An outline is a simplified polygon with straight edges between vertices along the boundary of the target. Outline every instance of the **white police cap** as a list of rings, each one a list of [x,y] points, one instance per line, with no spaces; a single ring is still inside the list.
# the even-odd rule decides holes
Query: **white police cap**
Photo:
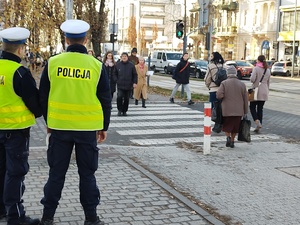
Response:
[[[61,24],[60,29],[65,33],[66,37],[71,38],[81,38],[86,36],[86,32],[90,29],[90,25],[86,22],[82,20],[67,20]]]
[[[25,44],[27,39],[30,35],[30,31],[28,29],[20,27],[11,27],[13,28],[8,28],[1,31],[0,32],[0,36],[3,40],[4,43],[19,44]]]

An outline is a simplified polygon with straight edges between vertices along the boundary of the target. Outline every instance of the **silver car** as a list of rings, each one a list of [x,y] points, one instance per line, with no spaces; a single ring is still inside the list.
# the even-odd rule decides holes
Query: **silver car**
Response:
[[[276,75],[278,75],[291,76],[292,70],[292,62],[290,61],[281,61],[279,62],[275,62],[271,68],[271,74],[275,76]],[[295,63],[294,68],[294,74],[298,73],[298,69],[299,69],[297,65]]]

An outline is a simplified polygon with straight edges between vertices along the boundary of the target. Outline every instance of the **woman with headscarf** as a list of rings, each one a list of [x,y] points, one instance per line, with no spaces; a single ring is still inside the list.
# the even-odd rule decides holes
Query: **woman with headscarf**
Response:
[[[237,72],[235,66],[229,66],[227,69],[227,74],[228,78],[222,82],[216,93],[217,99],[222,100],[222,113],[223,117],[222,122],[222,129],[225,133],[226,137],[226,147],[234,148],[234,143],[235,137],[239,130],[240,125],[242,116],[246,115],[248,112],[248,93],[246,87],[246,85],[237,78]]]

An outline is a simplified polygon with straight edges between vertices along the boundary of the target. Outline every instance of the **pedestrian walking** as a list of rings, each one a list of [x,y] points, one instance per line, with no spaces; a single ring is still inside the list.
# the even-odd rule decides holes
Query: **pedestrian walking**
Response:
[[[13,27],[0,31],[0,36],[3,40],[3,50],[0,59],[0,219],[7,216],[7,225],[36,225],[40,222],[39,219],[33,219],[25,215],[25,211],[22,198],[25,190],[24,179],[29,170],[28,158],[29,154],[29,147],[30,127],[35,124],[35,117],[40,117],[42,113],[39,101],[38,89],[30,70],[21,65],[21,60],[25,55],[26,46],[25,42],[30,35],[30,31],[24,28],[18,27]]]
[[[108,51],[104,56],[103,60],[109,79],[111,95],[112,99],[114,94],[114,93],[116,90],[116,83],[113,78],[113,74],[115,67],[116,63],[114,59],[113,54],[111,51]]]
[[[214,102],[218,100],[216,96],[216,93],[219,87],[215,84],[214,80],[216,80],[216,75],[219,69],[223,67],[224,61],[223,57],[222,56],[219,52],[212,52],[212,54],[210,56],[210,61],[207,67],[207,71],[204,80],[205,84],[209,91],[209,101],[210,101],[212,105],[212,109],[214,106]],[[221,129],[222,125],[217,123],[216,122],[212,130],[217,133],[221,132]]]
[[[147,95],[147,76],[146,76],[148,69],[148,67],[149,66],[145,65],[145,60],[143,57],[139,57],[139,64],[135,65],[136,71],[137,71],[138,79],[137,87],[134,90],[135,105],[138,105],[138,102],[141,98],[142,100],[142,107],[145,108],[146,108],[145,101],[146,103]]]
[[[265,103],[268,99],[270,82],[270,78],[271,74],[267,64],[266,59],[264,55],[259,55],[261,56],[258,56],[256,65],[253,69],[250,79],[250,80],[252,84],[252,88],[257,88],[258,90],[257,96],[257,100],[251,101],[250,104],[250,110],[252,117],[255,122],[256,125],[255,132],[259,132],[262,127],[263,113],[263,107]]]
[[[137,73],[135,67],[128,59],[128,54],[124,51],[121,56],[121,61],[117,63],[114,72],[113,76],[114,80],[117,84],[117,100],[118,116],[127,116],[127,114],[129,103],[130,93],[132,89],[132,88],[136,88],[137,84]]]
[[[139,58],[137,56],[137,48],[134,47],[131,51],[131,53],[129,57],[128,58],[129,61],[135,65],[137,65],[139,62]],[[133,97],[133,89],[131,89],[130,96],[131,99],[135,99]]]
[[[180,85],[182,85],[187,94],[188,105],[191,105],[195,103],[191,100],[191,93],[189,85],[190,70],[190,66],[188,60],[188,53],[184,53],[176,67],[175,72],[175,76],[176,84],[172,91],[170,98],[170,102],[173,103],[174,103],[174,97]]]
[[[84,225],[104,225],[97,214],[97,207],[100,202],[100,193],[96,182],[95,173],[98,167],[98,162],[99,150],[96,143],[101,143],[106,140],[110,118],[111,108],[111,96],[108,77],[102,63],[95,58],[88,55],[87,50],[84,45],[87,41],[86,35],[91,25],[81,20],[67,20],[61,24],[60,28],[65,34],[65,39],[68,46],[65,52],[50,58],[42,73],[40,84],[40,95],[43,113],[50,135],[47,157],[49,168],[49,175],[48,180],[44,187],[44,197],[40,200],[44,207],[42,219],[40,225],[52,225],[56,209],[60,199],[73,148],[75,146],[76,163],[78,168],[79,180],[80,201],[85,215]]]
[[[237,72],[235,66],[229,66],[227,69],[227,73],[228,79],[221,82],[221,84],[216,93],[216,98],[222,101],[222,113],[223,117],[222,122],[222,129],[225,133],[226,137],[226,147],[234,148],[234,142],[236,135],[239,131],[242,116],[246,115],[248,111],[248,93],[245,84],[240,81],[237,77]]]

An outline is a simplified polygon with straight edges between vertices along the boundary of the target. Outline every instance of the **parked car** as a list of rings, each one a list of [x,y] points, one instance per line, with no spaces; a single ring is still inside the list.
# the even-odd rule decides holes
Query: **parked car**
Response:
[[[192,60],[190,61],[189,59],[190,63],[191,73],[191,77],[195,77],[197,78],[204,79],[207,69],[208,61],[204,60]]]
[[[149,70],[154,70],[153,64],[151,59],[150,61],[150,66]],[[145,63],[148,67],[149,62],[148,58],[149,59],[148,57],[144,57],[145,61]]]
[[[278,75],[291,76],[292,70],[292,66],[293,66],[291,61],[281,61],[279,62],[275,62],[272,67],[271,70],[271,74],[275,76],[276,75]],[[297,73],[299,68],[298,67],[295,63],[294,68],[294,73]]]
[[[120,58],[120,55],[114,55],[114,59],[116,63]],[[103,58],[103,57],[102,56],[102,58]]]
[[[154,51],[153,54],[152,59],[152,63],[155,71],[162,71],[166,73],[167,74],[172,73],[178,63],[179,63],[183,53],[179,52],[160,51]]]
[[[250,77],[252,72],[252,70],[254,66],[250,63],[246,61],[241,60],[237,60],[235,61],[226,61],[225,64],[226,66],[233,65],[237,70],[237,77],[240,79],[242,79],[246,77]]]

